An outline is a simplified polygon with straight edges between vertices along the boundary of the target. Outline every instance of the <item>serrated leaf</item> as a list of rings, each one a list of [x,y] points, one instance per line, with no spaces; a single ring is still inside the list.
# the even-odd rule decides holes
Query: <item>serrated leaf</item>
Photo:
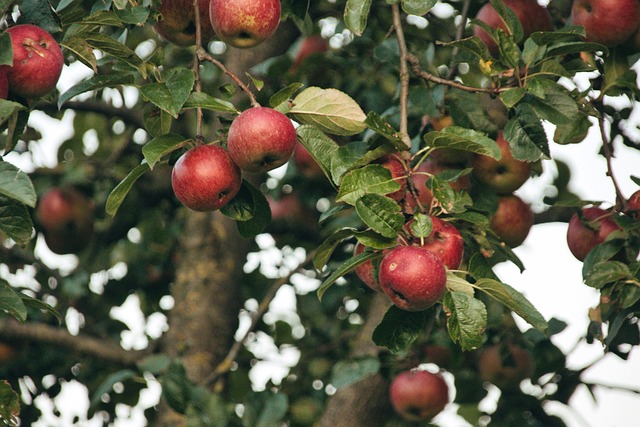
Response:
[[[447,326],[449,334],[453,341],[459,343],[463,351],[467,351],[475,349],[481,346],[485,339],[484,335],[486,330],[487,322],[487,314],[485,305],[479,300],[464,292],[446,292],[443,302],[443,308],[447,316]]]
[[[607,284],[616,282],[620,280],[632,279],[633,275],[628,265],[618,261],[603,261],[595,264],[587,271],[584,277],[585,283],[589,286],[597,289],[601,289]]]
[[[382,165],[375,164],[371,164],[361,168],[355,169],[345,174],[342,179],[339,191],[336,197],[337,202],[344,202],[355,206],[356,202],[363,196],[367,194],[389,194],[399,190],[401,187],[399,183],[394,180],[390,171]]]
[[[132,85],[134,82],[134,76],[128,73],[126,74],[116,73],[105,75],[97,75],[82,81],[72,87],[62,94],[58,100],[57,104],[59,108],[67,101],[80,94],[108,87],[113,88],[120,85]]]
[[[37,199],[36,193],[33,185],[28,175],[23,172],[12,164],[5,161],[0,161],[0,194],[31,207],[35,207]]]
[[[383,143],[381,146],[379,143],[368,141],[353,141],[339,147],[335,152],[331,158],[331,174],[335,182],[341,182],[344,174],[349,170],[366,165],[386,154],[396,151],[394,147],[390,144]]]
[[[21,322],[25,321],[27,317],[27,310],[20,296],[20,294],[13,290],[9,283],[2,279],[0,279],[0,312],[5,312]]]
[[[365,125],[375,132],[382,136],[392,143],[396,150],[401,151],[409,149],[409,148],[402,140],[402,135],[384,118],[377,113],[373,112],[369,112],[365,121]]]
[[[486,59],[490,57],[490,55],[486,45],[479,37],[475,36],[470,37],[461,39],[456,41],[451,42],[447,42],[441,43],[445,46],[457,47],[458,48],[472,54],[480,59]]]
[[[141,87],[140,92],[143,97],[161,109],[169,113],[176,119],[180,111],[190,95],[195,81],[195,77],[192,70],[181,68],[171,68],[166,73],[164,82],[148,84]]]
[[[431,309],[423,311],[411,312],[403,310],[394,305],[388,309],[380,323],[373,332],[372,338],[376,345],[386,347],[392,354],[397,355],[405,353],[418,338],[423,335],[426,327],[428,318],[432,315]]]
[[[95,32],[83,33],[79,35],[88,45],[128,64],[136,69],[144,79],[147,77],[147,71],[145,62],[132,50],[130,48],[116,40],[104,34]]]
[[[365,251],[357,255],[350,258],[333,271],[331,275],[324,280],[317,292],[318,298],[321,300],[324,294],[328,289],[332,285],[340,278],[352,271],[358,266],[370,260],[383,256],[379,253]]]
[[[73,53],[76,58],[81,62],[94,71],[94,73],[98,73],[97,62],[93,47],[80,35],[73,35],[65,38],[60,44],[61,47]]]
[[[105,209],[108,215],[114,216],[135,182],[145,173],[151,169],[147,163],[143,163],[132,170],[112,191],[108,196]]]
[[[298,94],[293,101],[293,106],[289,112],[299,123],[316,125],[322,131],[331,134],[349,136],[362,132],[367,127],[364,123],[366,116],[358,104],[345,93],[333,88],[325,89],[317,87],[310,87]]]
[[[357,359],[345,360],[341,360],[336,363],[332,370],[331,384],[338,390],[345,388],[379,372],[381,367],[380,359],[371,356]]]
[[[420,16],[426,14],[434,7],[438,0],[402,0],[401,2],[402,8],[407,14],[411,14]]]
[[[356,239],[362,244],[373,249],[384,249],[396,246],[397,244],[397,239],[394,237],[391,238],[382,236],[378,233],[372,230],[366,230],[364,231],[356,232],[355,235]]]
[[[356,211],[358,215],[366,225],[383,236],[389,238],[395,237],[404,224],[404,218],[401,208],[397,202],[387,197],[377,194],[366,194],[357,201],[355,205]]]
[[[469,296],[473,297],[475,293],[472,285],[465,279],[457,275],[453,272],[447,270],[447,279],[446,286],[449,291],[454,292],[460,292],[468,294]]]
[[[341,242],[353,236],[357,230],[354,228],[344,228],[336,231],[319,245],[314,255],[313,262],[314,268],[321,270],[327,263],[335,250]]]
[[[505,23],[507,27],[510,34],[512,35],[515,42],[520,42],[523,38],[524,34],[522,26],[515,12],[511,8],[507,7],[503,0],[491,0],[491,3],[495,10]]]
[[[332,159],[339,147],[337,143],[322,132],[318,127],[311,125],[302,125],[295,130],[299,141],[307,150],[322,169],[327,177],[333,182],[337,184],[337,181],[332,177],[331,168]]]
[[[184,109],[190,109],[199,108],[224,113],[238,114],[239,112],[235,106],[231,102],[213,97],[203,92],[192,92],[187,100],[182,107]]]
[[[481,132],[457,126],[451,126],[439,131],[433,131],[425,134],[423,139],[428,146],[438,148],[451,148],[470,152],[488,156],[498,160],[501,157],[500,150],[496,142]]]
[[[366,26],[369,13],[372,2],[372,0],[347,0],[347,1],[344,13],[344,21],[347,27],[357,36],[361,36]]]
[[[269,98],[269,105],[273,108],[278,108],[282,104],[288,102],[295,93],[305,85],[301,83],[293,83],[280,90]]]
[[[150,140],[143,146],[142,151],[144,157],[151,170],[162,157],[183,146],[186,141],[184,137],[176,134],[165,134]]]
[[[504,305],[541,332],[545,333],[548,327],[546,320],[532,304],[519,292],[508,285],[500,282],[496,280],[483,278],[479,280],[473,285],[478,289],[484,292]]]
[[[528,104],[522,104],[517,107],[515,117],[509,120],[505,126],[504,133],[504,137],[509,143],[510,150],[513,157],[518,160],[527,162],[531,162],[550,157],[550,153],[546,133],[539,118]]]

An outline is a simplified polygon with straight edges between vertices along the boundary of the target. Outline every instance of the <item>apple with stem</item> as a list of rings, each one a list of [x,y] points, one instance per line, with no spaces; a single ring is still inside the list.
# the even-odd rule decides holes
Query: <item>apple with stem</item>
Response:
[[[392,406],[398,415],[407,420],[412,421],[422,421],[431,419],[440,413],[446,406],[449,402],[449,388],[442,375],[423,370],[413,369],[415,370],[404,371],[396,375],[391,382],[389,390],[389,398]]]
[[[428,249],[420,246],[398,246],[385,254],[380,264],[378,278],[381,289],[397,307],[409,311],[417,311],[424,310],[432,306],[443,296],[446,289],[446,269],[440,258]]]
[[[210,0],[209,16],[211,25],[220,39],[229,45],[239,48],[249,48],[258,45],[273,35],[279,24],[281,16],[281,7],[280,0]]]
[[[567,230],[567,240],[568,246],[571,252],[578,260],[583,261],[591,250],[599,244],[603,243],[610,234],[615,231],[622,230],[612,218],[613,212],[602,209],[599,207],[594,206],[583,208],[580,214],[574,213],[570,219]]]
[[[492,216],[490,222],[490,227],[507,246],[514,248],[522,244],[528,235],[530,230],[534,223],[534,214],[529,205],[516,195],[499,196],[497,210]]]
[[[196,45],[196,31],[195,12],[193,0],[162,0],[158,8],[160,15],[159,19],[154,27],[157,33],[169,42],[183,47]],[[209,14],[209,0],[199,0],[198,4],[201,30],[201,40],[203,47],[215,37],[215,32],[211,24]]]
[[[458,269],[462,261],[464,246],[464,241],[462,236],[458,229],[452,224],[436,216],[430,216],[432,224],[431,232],[427,237],[421,238],[416,237],[412,234],[411,225],[414,221],[412,218],[404,227],[410,236],[408,243],[415,246],[420,246],[428,250],[437,255],[446,268],[452,270]]]
[[[231,158],[225,149],[217,145],[199,145],[185,152],[175,164],[171,176],[172,187],[175,195],[186,207],[196,211],[211,211],[219,209],[225,205],[235,197],[241,188],[242,178],[241,171]]]
[[[46,94],[55,88],[62,71],[64,60],[60,47],[53,37],[45,30],[35,25],[27,24],[21,24],[9,28],[5,31],[10,35],[13,51],[13,62],[11,67],[6,65],[0,66],[6,74],[10,91],[14,95],[26,98],[37,98]]]
[[[269,171],[286,163],[293,155],[298,143],[295,128],[287,116],[274,109],[266,107],[253,107],[243,112],[233,120],[228,132],[228,147],[229,153],[234,162],[242,169],[251,172],[259,173]]]
[[[495,344],[487,347],[480,351],[477,361],[477,365],[480,378],[484,381],[489,382],[504,390],[511,390],[516,389],[523,380],[530,377],[533,373],[534,365],[531,357],[527,351],[521,347],[514,344],[500,345],[502,344]]]
[[[532,169],[532,163],[521,161],[514,158],[511,152],[508,141],[503,137],[503,133],[499,132],[496,142],[500,150],[501,158],[498,160],[486,155],[476,154],[472,157],[471,164],[473,176],[480,182],[499,194],[510,194],[519,188],[529,179]]]
[[[591,42],[599,43],[609,47],[617,46],[627,41],[632,42],[631,38],[637,32],[640,25],[640,2],[636,0],[574,0],[572,7],[570,20],[573,25],[584,27],[586,35],[585,40]]]

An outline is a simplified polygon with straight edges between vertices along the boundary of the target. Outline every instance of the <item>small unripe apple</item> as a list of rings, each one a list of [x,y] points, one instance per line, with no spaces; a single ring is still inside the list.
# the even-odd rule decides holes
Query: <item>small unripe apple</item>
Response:
[[[586,35],[585,40],[602,44],[609,47],[617,46],[625,42],[632,43],[631,37],[635,34],[640,26],[640,3],[636,0],[575,0],[572,5],[571,18],[571,24],[578,26],[584,26]]]
[[[507,246],[514,248],[522,244],[528,235],[530,230],[534,223],[534,214],[530,206],[516,195],[499,196],[497,211],[491,217],[490,227]]]
[[[0,99],[7,99],[9,89],[8,84],[8,80],[6,74],[6,73],[2,67],[0,67]]]
[[[501,158],[498,160],[488,156],[475,154],[472,158],[471,163],[473,176],[481,183],[487,186],[498,194],[509,194],[521,187],[529,178],[531,173],[532,167],[531,163],[518,160],[512,156],[508,141],[504,139],[502,132],[499,132],[496,142],[501,152]]]
[[[179,46],[192,46],[196,44],[196,33],[195,12],[193,4],[193,0],[162,0],[158,9],[160,17],[154,28],[158,34],[168,41]],[[215,32],[212,27],[209,16],[209,0],[199,0],[199,11],[201,30],[201,38],[203,47],[215,37]]]
[[[56,87],[64,62],[63,54],[58,44],[47,31],[35,25],[27,24],[21,24],[9,28],[5,31],[10,34],[13,51],[13,66],[3,66],[8,80],[10,92],[18,96],[26,98],[35,98],[43,96]]]
[[[446,271],[444,265],[437,255],[424,247],[416,246],[399,246],[389,251],[382,259],[379,269],[378,277],[380,286],[383,291],[396,306],[402,309],[410,311],[418,311],[426,309],[435,304],[443,295],[446,289]]]
[[[429,420],[441,412],[449,402],[449,389],[444,379],[441,375],[422,370],[411,370],[402,372],[395,376],[391,383],[389,391],[389,396],[392,406],[398,415],[407,420],[412,421],[418,421]]]
[[[241,169],[252,172],[265,172],[283,165],[292,157],[298,143],[295,128],[289,118],[275,109],[264,107],[253,107],[243,112],[233,120],[228,132],[228,148],[231,158]]]
[[[280,0],[211,0],[209,13],[211,25],[220,39],[232,46],[240,48],[249,48],[258,45],[273,35],[279,25],[281,10]]]
[[[318,55],[327,52],[329,48],[329,44],[328,40],[319,35],[315,35],[303,38],[299,45],[298,49],[295,55],[290,71],[294,74],[306,59],[313,55]]]
[[[372,290],[377,292],[381,292],[380,286],[374,275],[374,267],[371,259],[361,264],[354,270],[359,279]],[[357,242],[354,248],[354,256],[361,254],[367,248],[359,242]]]
[[[629,214],[632,218],[639,219],[640,219],[640,190],[638,190],[630,196],[628,200]]]
[[[177,198],[188,208],[198,211],[211,211],[219,209],[225,205],[236,196],[240,189],[242,181],[241,171],[231,158],[225,149],[217,145],[200,145],[189,150],[181,156],[175,164],[171,175],[172,188]]]
[[[542,31],[550,31],[553,29],[550,15],[547,9],[539,4],[537,0],[504,0],[505,5],[515,13],[522,25],[524,40],[533,32]],[[487,2],[479,9],[476,19],[486,23],[490,27],[506,31],[506,25],[491,3]],[[498,45],[495,42],[481,27],[477,26],[474,29],[474,34],[482,40],[487,46],[492,55],[497,55],[499,51]]]
[[[407,182],[406,178],[407,174],[403,161],[397,156],[392,154],[388,154],[375,161],[375,163],[382,165],[391,172],[392,179],[400,185],[400,189],[392,193],[385,195],[397,201],[403,200],[406,192]]]
[[[573,214],[569,221],[567,232],[567,240],[568,246],[571,252],[578,260],[583,261],[591,250],[596,246],[604,242],[609,235],[613,232],[621,229],[618,225],[612,218],[612,212],[596,207],[587,207],[582,209],[582,214],[580,217],[577,212]]]
[[[450,223],[436,216],[431,216],[432,226],[431,233],[426,237],[422,239],[412,236],[409,242],[411,245],[420,246],[434,253],[449,270],[456,270],[460,266],[463,257],[464,241],[462,236],[458,229]],[[405,225],[405,229],[411,236],[411,229],[412,219]]]
[[[509,344],[505,346],[497,344],[485,348],[480,352],[477,361],[480,378],[484,381],[489,382],[504,390],[512,390],[518,387],[521,381],[530,377],[533,373],[534,366],[531,357],[527,351],[520,347],[514,344]]]

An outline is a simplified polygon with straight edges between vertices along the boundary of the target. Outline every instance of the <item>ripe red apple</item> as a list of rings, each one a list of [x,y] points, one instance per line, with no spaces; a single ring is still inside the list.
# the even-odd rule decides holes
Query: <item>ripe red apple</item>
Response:
[[[8,81],[5,70],[1,67],[0,68],[0,99],[7,99],[9,89],[8,85]]]
[[[196,44],[196,33],[195,12],[193,4],[193,0],[162,0],[158,9],[160,16],[157,23],[154,27],[158,34],[168,41],[179,46],[192,46]],[[215,32],[212,27],[209,16],[209,0],[199,0],[199,11],[201,30],[201,38],[203,47],[215,37]]]
[[[175,164],[171,175],[172,188],[177,198],[188,208],[198,211],[211,211],[219,209],[225,205],[236,196],[240,189],[242,180],[241,171],[231,158],[225,149],[217,145],[200,145],[189,150],[181,156]]]
[[[453,359],[454,355],[452,350],[449,346],[437,344],[425,344],[422,350],[426,362],[435,364],[442,368],[448,369],[452,364]]]
[[[317,223],[317,215],[303,203],[298,194],[294,193],[283,194],[278,200],[267,195],[267,200],[271,210],[271,217],[273,222],[282,221],[292,226],[315,226]]]
[[[621,229],[618,225],[612,218],[612,212],[596,207],[587,207],[582,209],[582,214],[580,217],[577,212],[573,214],[569,222],[567,232],[567,241],[569,248],[572,253],[578,260],[583,261],[591,250],[597,245],[603,243],[606,239],[608,235],[617,230]]]
[[[445,381],[441,375],[422,370],[411,370],[404,371],[395,376],[391,383],[389,391],[389,396],[392,406],[397,413],[406,420],[415,421],[429,420],[441,412],[449,402],[449,390]]]
[[[309,179],[318,179],[325,177],[324,172],[320,166],[305,147],[299,143],[296,146],[293,156],[293,160],[299,173]]]
[[[464,241],[462,236],[458,229],[450,223],[436,216],[431,216],[432,224],[432,230],[430,235],[423,239],[412,237],[409,242],[411,245],[420,246],[434,253],[448,269],[455,270],[460,266],[463,257]],[[411,234],[411,227],[412,219],[405,225],[405,229]]]
[[[443,295],[446,289],[446,271],[444,265],[437,255],[424,247],[416,246],[399,246],[389,251],[382,259],[379,269],[378,277],[380,286],[383,291],[395,305],[402,309],[410,311],[418,311],[426,309],[435,304]]]
[[[534,214],[529,205],[523,201],[517,195],[499,196],[498,204],[498,208],[491,218],[490,227],[507,246],[514,248],[522,244],[528,235],[530,230],[534,223]]]
[[[537,0],[504,0],[505,5],[515,13],[519,20],[522,26],[525,40],[532,32],[543,31],[551,31],[553,28],[550,15],[547,9],[539,4]],[[506,25],[491,3],[486,2],[479,10],[475,18],[496,29],[501,29],[506,32]],[[474,34],[484,42],[492,55],[497,55],[499,51],[498,44],[480,27],[475,25]]]
[[[397,201],[401,200],[405,197],[407,183],[406,179],[407,173],[403,161],[398,156],[391,154],[387,154],[376,161],[375,163],[382,165],[390,171],[393,180],[400,184],[400,189],[392,193],[385,195]]]
[[[94,228],[94,205],[91,199],[79,191],[71,187],[54,187],[41,195],[36,211],[37,222],[41,225],[45,241],[50,250],[59,254],[75,253],[85,248],[92,239]]]
[[[298,70],[301,64],[308,58],[313,55],[321,54],[327,52],[329,48],[329,44],[328,40],[319,35],[313,35],[302,39],[295,55],[290,71],[294,73]]]
[[[508,142],[503,137],[502,132],[499,132],[496,141],[500,149],[501,155],[500,161],[491,157],[477,154],[472,157],[471,164],[473,169],[472,173],[477,180],[499,194],[509,194],[521,187],[527,181],[530,176],[532,168],[532,164],[514,159],[511,153]]]
[[[501,345],[497,344],[484,348],[479,354],[477,362],[480,378],[484,381],[489,382],[504,390],[512,390],[518,387],[521,381],[531,376],[534,368],[532,359],[528,352],[521,347],[514,344]]]
[[[381,292],[380,286],[374,275],[374,268],[373,264],[371,260],[369,260],[355,268],[355,272],[359,279],[364,283],[371,289],[377,292]],[[356,256],[363,252],[367,248],[359,242],[357,242],[354,248],[354,256]]]
[[[640,3],[636,0],[574,0],[571,13],[571,21],[573,25],[585,27],[587,41],[599,43],[609,47],[618,45],[630,39],[636,32],[640,26]]]
[[[628,200],[629,214],[632,217],[636,219],[640,219],[640,190],[638,190],[630,196]]]
[[[435,161],[428,160],[421,163],[412,174],[410,178],[416,190],[418,200],[423,208],[429,209],[433,201],[433,193],[426,184],[431,175],[436,175],[444,171],[452,168],[451,166]],[[454,191],[469,190],[471,186],[469,175],[464,175],[449,183],[449,184]],[[415,200],[413,199],[407,203],[409,212],[415,210]]]
[[[28,24],[12,26],[5,31],[10,34],[13,51],[13,66],[2,66],[6,74],[11,93],[24,98],[36,98],[45,95],[55,87],[61,74],[64,61],[62,52],[58,44],[47,31],[37,26]]]
[[[298,143],[294,126],[288,117],[276,110],[265,107],[254,107],[243,112],[233,120],[228,132],[228,148],[231,158],[241,169],[252,172],[265,172],[285,164],[292,156]]]
[[[211,25],[220,39],[232,46],[240,48],[248,48],[256,46],[270,37],[276,30],[280,22],[281,8],[280,0],[211,0],[209,13]]]

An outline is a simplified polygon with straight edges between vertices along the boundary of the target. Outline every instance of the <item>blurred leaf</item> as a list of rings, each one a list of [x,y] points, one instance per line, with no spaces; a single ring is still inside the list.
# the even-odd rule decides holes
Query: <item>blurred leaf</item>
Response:
[[[203,387],[196,387],[193,392],[192,402],[186,412],[187,426],[192,427],[223,427],[227,426],[229,421],[224,401],[219,394],[211,393]]]
[[[19,103],[7,100],[0,99],[0,124],[4,123],[7,119],[15,113],[19,111],[26,110],[25,106]]]
[[[104,34],[95,32],[83,33],[78,36],[89,46],[126,63],[135,68],[143,78],[147,78],[147,70],[144,62],[135,52],[125,45],[114,39]]]
[[[508,28],[508,32],[512,35],[515,42],[520,42],[523,38],[524,34],[522,26],[516,14],[511,8],[507,7],[503,0],[490,0],[492,5],[498,14],[502,19]]]
[[[106,377],[95,391],[90,401],[90,408],[96,408],[100,403],[104,395],[108,395],[113,391],[113,387],[116,383],[120,383],[132,378],[136,377],[136,373],[134,371],[127,369],[110,374]]]
[[[355,169],[345,174],[342,179],[340,188],[336,197],[336,201],[355,205],[360,198],[367,194],[389,194],[401,189],[400,184],[393,179],[390,170],[381,165],[375,164],[371,164],[361,168]]]
[[[343,360],[338,361],[333,367],[331,379],[331,384],[338,390],[345,388],[379,372],[381,367],[380,360],[376,357],[371,356],[357,359]]]
[[[274,427],[280,425],[280,422],[287,413],[289,403],[287,395],[283,393],[274,393],[270,391],[250,394],[251,398],[245,403],[245,412],[242,418],[242,425],[245,427]]]
[[[0,231],[20,245],[25,245],[31,240],[33,233],[33,226],[31,216],[26,206],[20,203],[15,200],[0,196]]]
[[[451,339],[460,345],[463,351],[467,351],[475,349],[481,346],[485,339],[485,334],[487,323],[487,314],[485,306],[481,301],[464,292],[447,292],[444,297],[443,308],[447,316],[447,326]]]
[[[377,194],[366,194],[356,201],[355,207],[358,215],[364,223],[380,234],[385,237],[391,238],[395,237],[404,224],[404,217],[400,206],[396,201],[384,196]]]
[[[595,264],[587,271],[584,277],[585,284],[596,289],[602,289],[606,284],[614,283],[620,280],[632,279],[633,275],[628,265],[618,261],[603,261]]]
[[[559,124],[556,128],[553,139],[557,144],[573,144],[582,142],[587,137],[588,132],[592,125],[588,115],[580,111],[573,119],[573,120],[567,123]]]
[[[235,106],[231,102],[221,99],[213,97],[203,92],[191,92],[186,102],[183,104],[182,108],[185,109],[203,108],[202,109],[225,113],[238,114],[239,112]]]
[[[192,393],[192,387],[187,377],[186,371],[181,362],[174,361],[160,379],[162,387],[162,397],[172,409],[181,414],[184,414],[191,399]]]
[[[107,75],[97,75],[82,81],[69,89],[59,97],[57,104],[59,108],[67,101],[78,95],[86,92],[109,87],[110,89],[120,85],[132,85],[134,82],[134,76],[129,73],[111,73]]]
[[[17,425],[18,416],[20,415],[20,400],[19,396],[11,387],[10,383],[6,380],[0,380],[0,420],[4,420],[7,425]]]
[[[272,108],[277,109],[282,103],[287,103],[296,92],[305,85],[301,83],[293,83],[282,89],[270,97],[269,104]]]
[[[152,355],[148,356],[141,360],[136,363],[137,368],[144,372],[148,372],[154,375],[158,375],[167,370],[171,363],[171,359],[165,354],[160,354],[156,355]]]
[[[289,112],[295,120],[301,123],[315,125],[321,130],[330,134],[349,136],[362,132],[366,127],[364,123],[366,116],[358,104],[346,94],[336,89],[323,89],[316,87],[310,87],[297,95],[293,102],[293,106]]]
[[[240,192],[226,205],[221,208],[221,212],[225,215],[235,220],[239,231],[242,236],[246,238],[254,237],[262,232],[271,221],[271,213],[268,201],[262,192],[249,183],[247,180],[243,180]]]
[[[355,256],[351,257],[334,270],[322,283],[317,292],[318,297],[321,301],[324,294],[330,286],[334,284],[337,280],[353,270],[358,266],[368,261],[381,257],[383,254],[365,251]]]
[[[37,196],[33,185],[29,176],[13,165],[5,161],[0,161],[0,194],[33,208],[36,206]]]
[[[418,338],[424,334],[428,319],[431,314],[430,310],[413,312],[403,310],[392,304],[385,314],[382,320],[373,333],[372,338],[376,345],[386,347],[393,355],[398,355],[406,352]]]
[[[481,59],[485,59],[491,56],[486,46],[479,37],[475,36],[470,36],[472,37],[463,38],[459,40],[450,42],[443,42],[442,44],[445,46],[449,46],[456,47],[469,53]]]
[[[139,178],[150,169],[149,165],[147,163],[143,163],[132,170],[111,192],[108,197],[106,204],[106,210],[107,214],[114,216],[128,193],[131,189],[133,185],[137,180]]]
[[[142,151],[144,157],[151,171],[153,168],[162,157],[183,146],[186,141],[184,137],[176,134],[166,134],[152,139],[143,146]]]
[[[403,9],[407,14],[420,15],[418,16],[424,15],[430,11],[434,7],[438,0],[402,0],[401,3]]]
[[[361,36],[366,26],[369,13],[372,2],[372,0],[347,0],[343,18],[346,25],[356,36]]]
[[[160,83],[153,83],[145,85],[140,88],[140,92],[143,97],[161,109],[169,113],[172,117],[177,118],[179,113],[183,106],[189,98],[195,81],[195,77],[192,70],[181,68],[171,68],[164,74],[165,81]]]
[[[428,146],[438,148],[452,148],[479,154],[489,156],[495,159],[501,159],[500,150],[496,142],[481,132],[456,126],[451,126],[439,131],[432,131],[425,134],[423,139]]]
[[[308,151],[313,158],[320,166],[323,170],[326,176],[334,182],[338,182],[331,176],[331,164],[334,156],[339,147],[337,143],[322,132],[318,127],[311,125],[303,125],[296,129],[297,136],[300,142]]]
[[[11,38],[10,34],[4,31],[0,36],[0,65],[7,65],[11,66],[13,63],[13,52]]]
[[[27,317],[27,310],[20,296],[4,279],[0,279],[0,312],[5,312],[23,323]]]
[[[53,315],[57,320],[60,325],[62,320],[60,313],[53,307],[45,302],[21,293],[21,298],[26,307],[29,307],[38,310],[42,310],[47,312]]]
[[[313,259],[314,268],[321,270],[327,263],[335,250],[341,242],[353,236],[356,231],[356,228],[344,228],[336,231],[324,240],[317,249]]]

